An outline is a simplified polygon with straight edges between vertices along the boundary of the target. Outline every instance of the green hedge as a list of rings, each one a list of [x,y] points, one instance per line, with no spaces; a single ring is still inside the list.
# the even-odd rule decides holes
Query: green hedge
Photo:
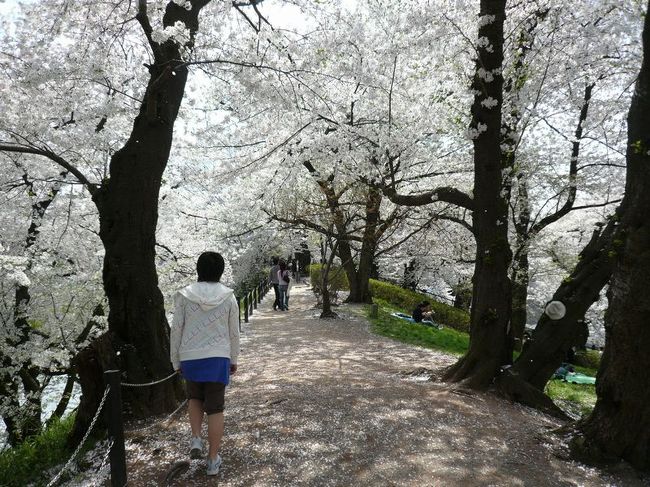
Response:
[[[592,369],[598,370],[600,366],[601,352],[594,350],[580,350],[576,352],[573,364],[579,366],[587,368]]]
[[[463,332],[468,332],[470,319],[469,314],[464,311],[442,303],[435,301],[429,296],[405,289],[386,282],[370,279],[370,289],[373,296],[384,300],[407,313],[411,313],[418,303],[426,300],[430,302],[433,312],[433,319],[436,322]]]
[[[343,267],[332,265],[328,275],[328,283],[330,292],[345,291],[349,291],[349,283]],[[321,274],[323,266],[322,264],[311,264],[308,268],[311,285],[314,290],[317,294],[321,294]]]

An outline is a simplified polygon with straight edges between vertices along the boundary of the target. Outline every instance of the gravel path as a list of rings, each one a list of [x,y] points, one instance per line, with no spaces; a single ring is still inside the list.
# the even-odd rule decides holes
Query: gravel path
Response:
[[[367,323],[354,308],[342,308],[343,320],[319,320],[312,293],[305,285],[293,286],[289,312],[272,311],[272,295],[267,296],[244,329],[239,371],[234,377],[226,399],[226,433],[223,446],[224,465],[216,478],[205,477],[203,460],[179,465],[181,471],[169,485],[184,486],[202,485],[239,486],[527,486],[647,486],[628,467],[609,474],[565,460],[545,439],[545,432],[560,425],[552,418],[486,394],[460,394],[442,385],[403,375],[418,368],[438,369],[454,362],[455,358],[445,354],[400,343],[370,334]],[[189,428],[185,414],[170,425],[146,436],[131,435],[127,448],[130,485],[167,485],[165,477],[173,463],[186,460]]]

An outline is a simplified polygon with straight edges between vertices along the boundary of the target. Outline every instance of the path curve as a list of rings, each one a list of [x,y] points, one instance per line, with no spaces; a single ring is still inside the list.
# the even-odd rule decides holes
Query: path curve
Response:
[[[172,486],[217,485],[224,487],[324,486],[629,486],[644,485],[628,467],[613,475],[559,458],[556,451],[545,442],[543,433],[559,425],[554,419],[487,394],[466,395],[454,393],[441,384],[407,379],[400,373],[421,367],[437,369],[454,362],[453,356],[405,344],[371,334],[358,309],[344,308],[345,320],[319,320],[313,295],[306,285],[293,286],[289,312],[272,311],[272,293],[266,297],[243,330],[240,370],[234,377],[226,399],[226,433],[223,446],[224,465],[216,478],[206,478],[204,461],[192,461],[189,470],[179,476]],[[130,485],[163,485],[169,466],[186,458],[189,429],[185,415],[170,426],[146,437],[132,437],[126,444]]]

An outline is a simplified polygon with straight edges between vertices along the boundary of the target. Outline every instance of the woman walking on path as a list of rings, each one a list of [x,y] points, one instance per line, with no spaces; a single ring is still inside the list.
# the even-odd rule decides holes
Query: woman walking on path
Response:
[[[279,304],[281,310],[288,310],[288,289],[290,281],[290,274],[286,262],[282,259],[279,264],[278,277],[280,296]]]
[[[279,259],[276,257],[272,257],[272,265],[269,276],[269,281],[272,285],[274,290],[275,298],[273,305],[273,309],[277,310],[278,306],[280,306],[280,299],[279,301],[280,296],[279,289],[278,272],[280,268],[278,264]]]
[[[224,394],[231,375],[237,371],[237,359],[239,352],[239,307],[233,291],[219,282],[225,267],[223,256],[215,252],[204,252],[197,260],[198,281],[178,291],[175,296],[175,308],[171,330],[170,355],[174,370],[180,370],[186,381],[192,437],[190,443],[190,458],[200,458],[203,453],[203,442],[201,438],[201,426],[205,412],[208,419],[208,442],[207,475],[217,475],[222,461],[219,451],[224,429]]]

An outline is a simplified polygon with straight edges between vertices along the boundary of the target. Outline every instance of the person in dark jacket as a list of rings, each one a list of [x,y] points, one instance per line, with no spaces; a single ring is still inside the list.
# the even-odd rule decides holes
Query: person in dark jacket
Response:
[[[424,301],[421,303],[419,303],[413,311],[412,316],[413,320],[417,323],[421,323],[424,319],[431,320],[432,314],[431,306],[428,301]]]

